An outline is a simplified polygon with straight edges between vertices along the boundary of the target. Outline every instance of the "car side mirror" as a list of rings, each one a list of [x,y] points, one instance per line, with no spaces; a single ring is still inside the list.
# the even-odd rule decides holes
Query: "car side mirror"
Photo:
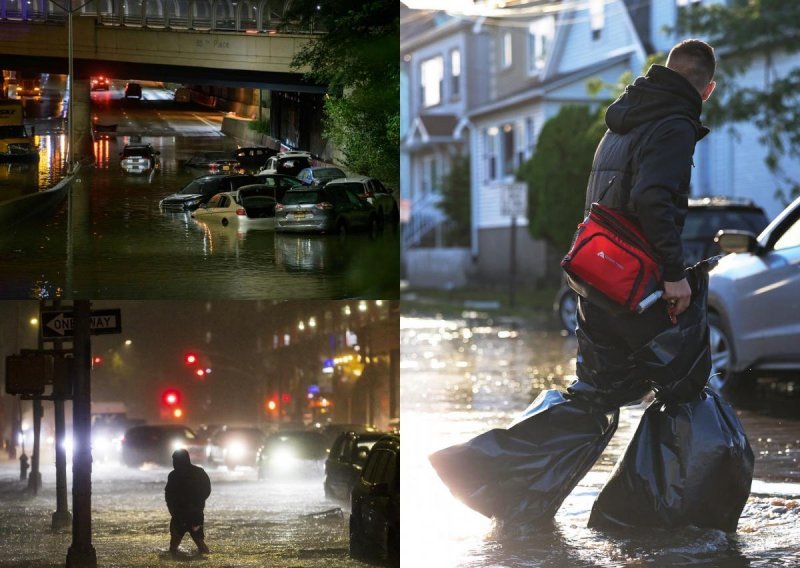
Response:
[[[382,497],[389,495],[389,487],[388,483],[380,483],[373,485],[371,492],[372,495]]]
[[[755,252],[758,248],[757,236],[749,231],[735,230],[720,230],[714,238],[714,242],[718,244],[724,253],[732,253]]]

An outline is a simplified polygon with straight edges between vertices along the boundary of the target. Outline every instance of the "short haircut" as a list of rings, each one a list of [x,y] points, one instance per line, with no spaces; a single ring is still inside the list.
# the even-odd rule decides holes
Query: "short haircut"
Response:
[[[710,45],[700,39],[687,39],[674,46],[670,51],[667,61],[667,67],[682,74],[701,94],[714,77],[716,65],[714,50]]]

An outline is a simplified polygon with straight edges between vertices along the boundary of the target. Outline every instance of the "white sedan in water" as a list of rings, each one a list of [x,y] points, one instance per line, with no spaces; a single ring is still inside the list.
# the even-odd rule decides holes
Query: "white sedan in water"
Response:
[[[192,217],[209,225],[219,224],[223,226],[234,224],[270,230],[274,229],[276,197],[275,188],[261,184],[252,184],[240,188],[234,192],[223,192],[215,195],[207,202],[191,213]]]

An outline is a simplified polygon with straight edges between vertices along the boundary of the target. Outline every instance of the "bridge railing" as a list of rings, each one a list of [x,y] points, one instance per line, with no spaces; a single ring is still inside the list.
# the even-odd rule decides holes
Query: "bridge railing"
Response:
[[[134,10],[125,9],[123,2],[93,2],[82,11],[80,15],[95,15],[101,25],[118,26],[150,27],[161,29],[188,29],[272,33],[283,31],[290,33],[322,33],[322,29],[311,27],[301,27],[285,20],[284,13],[291,0],[253,0],[246,3],[247,9],[239,6],[239,0],[148,0],[143,2],[133,2]],[[0,0],[0,21],[35,21],[62,22],[66,19],[64,11],[47,0]],[[113,7],[111,12],[107,7]]]

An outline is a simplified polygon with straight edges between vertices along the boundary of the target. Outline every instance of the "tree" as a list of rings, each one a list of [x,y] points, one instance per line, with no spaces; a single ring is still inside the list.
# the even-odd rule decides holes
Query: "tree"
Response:
[[[359,173],[381,178],[390,185],[399,186],[399,13],[396,5],[386,0],[357,0],[346,2],[335,0],[294,0],[287,17],[301,25],[324,29],[326,33],[303,47],[292,61],[293,68],[310,67],[310,78],[328,85],[328,93],[325,102],[326,117],[324,135],[341,149],[345,157],[347,167]]]
[[[517,174],[517,178],[528,183],[528,209],[529,231],[534,238],[542,239],[566,253],[576,228],[583,215],[586,186],[595,150],[606,128],[602,118],[605,108],[594,112],[587,106],[563,106],[558,114],[545,123],[540,134],[535,152],[531,159],[522,165]]]
[[[442,180],[441,190],[442,198],[438,206],[447,217],[450,222],[450,226],[446,237],[447,244],[454,246],[469,246],[471,239],[471,191],[470,160],[469,155],[456,154],[451,157],[450,171]]]
[[[730,53],[721,58],[715,78],[718,84],[717,93],[704,104],[705,121],[711,125],[741,122],[752,123],[762,131],[759,141],[767,147],[766,166],[780,179],[782,186],[776,190],[776,197],[786,203],[789,196],[800,194],[800,183],[787,175],[780,167],[782,157],[800,158],[800,67],[794,67],[782,76],[775,76],[770,62],[776,54],[794,54],[800,51],[800,3],[781,0],[752,0],[748,2],[738,0],[729,4],[693,5],[680,10],[677,26],[683,31],[703,36],[721,53]],[[755,58],[764,58],[767,64],[766,85],[762,88],[751,85],[744,86],[737,84],[736,79],[748,69]]]

